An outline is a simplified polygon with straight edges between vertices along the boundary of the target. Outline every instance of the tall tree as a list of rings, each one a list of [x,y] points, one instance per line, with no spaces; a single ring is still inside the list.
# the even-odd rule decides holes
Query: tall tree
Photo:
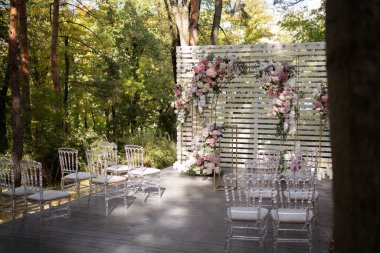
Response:
[[[190,15],[189,34],[189,41],[191,46],[197,45],[198,43],[198,25],[200,13],[200,8],[201,0],[191,0],[190,3]]]
[[[54,87],[55,95],[56,93],[55,110],[56,114],[57,126],[60,127],[60,122],[62,99],[62,91],[59,72],[58,57],[57,53],[58,47],[58,43],[59,21],[59,0],[54,0],[52,5],[53,9],[52,22],[52,26],[51,49],[51,74]]]
[[[30,76],[28,48],[28,38],[27,17],[26,0],[20,0],[19,9],[19,16],[20,38],[20,43],[21,65],[21,72],[20,80],[22,95],[23,119],[25,135],[25,139],[31,139],[31,118],[30,95]]]
[[[216,45],[218,40],[218,33],[221,19],[222,9],[222,0],[215,0],[215,9],[213,21],[211,35],[210,40],[210,44],[212,45]]]
[[[22,112],[22,105],[21,96],[19,75],[17,55],[17,34],[18,12],[18,0],[10,0],[10,18],[8,40],[8,46],[9,44],[8,52],[9,62],[10,80],[12,95],[12,99],[11,124],[13,132],[12,134],[13,138],[12,156],[14,164],[15,176],[16,183],[19,184],[21,180],[21,172],[19,163],[22,158],[23,150],[23,126],[21,114]]]
[[[6,70],[1,90],[0,95],[0,153],[5,153],[8,147],[7,130],[7,126],[6,111],[7,113],[6,107],[6,103],[9,84],[10,78],[9,67],[8,63],[6,69]]]
[[[170,9],[167,0],[164,0],[165,8],[167,16],[171,38],[171,48],[170,48],[172,64],[174,82],[176,82],[177,78],[176,63],[176,46],[179,45],[179,38],[177,32],[176,34],[177,29],[175,29],[175,25],[172,19],[170,12]]]
[[[331,139],[334,177],[333,181],[334,201],[334,235],[336,252],[343,252],[347,253],[356,252],[378,252],[380,248],[380,175],[379,165],[380,149],[380,119],[379,115],[380,99],[379,72],[380,66],[380,10],[379,1],[360,1],[328,0],[326,6],[327,69],[329,86],[331,115],[330,119],[331,129]]]
[[[189,44],[190,37],[189,26],[190,3],[186,0],[184,0],[180,1],[180,5],[177,0],[170,0],[170,2],[172,9],[173,15],[176,22],[177,28],[179,33],[180,41],[181,46],[188,46]]]

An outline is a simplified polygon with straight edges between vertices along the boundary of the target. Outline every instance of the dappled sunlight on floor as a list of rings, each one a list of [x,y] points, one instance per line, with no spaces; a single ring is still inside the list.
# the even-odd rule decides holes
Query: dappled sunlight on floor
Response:
[[[71,218],[67,219],[56,219],[39,224],[37,217],[32,217],[24,223],[20,220],[16,221],[13,229],[11,223],[0,225],[0,252],[52,252],[56,253],[65,252],[105,252],[110,253],[117,252],[146,253],[156,252],[160,253],[183,252],[223,252],[224,242],[227,225],[224,220],[226,214],[224,192],[214,192],[212,178],[191,177],[186,175],[181,175],[172,169],[164,169],[161,174],[161,184],[164,189],[161,199],[155,194],[147,197],[145,204],[140,194],[132,197],[128,197],[129,206],[125,208],[123,200],[110,201],[110,216],[105,218],[105,209],[104,200],[100,198],[91,201],[90,207],[86,206],[89,198],[83,197],[73,202]],[[259,249],[254,242],[237,242],[232,245],[239,253],[251,252]],[[278,252],[304,252],[305,248],[298,245],[291,248],[287,246],[280,248]],[[273,252],[269,240],[267,244],[268,252]],[[325,221],[321,221],[325,227],[329,226]],[[328,193],[330,187],[322,190]],[[10,240],[18,243],[9,244]]]

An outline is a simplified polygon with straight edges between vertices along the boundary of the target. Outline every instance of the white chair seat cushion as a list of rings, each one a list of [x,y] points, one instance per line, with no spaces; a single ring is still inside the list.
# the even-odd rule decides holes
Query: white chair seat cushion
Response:
[[[241,207],[233,206],[227,208],[227,217],[232,220],[239,221],[256,221],[264,219],[267,215],[268,213],[268,209],[264,208],[260,208],[260,215],[259,212],[259,208],[255,207]]]
[[[79,179],[80,180],[90,179],[90,173],[88,172],[78,172],[77,174],[75,173],[71,173],[67,175],[66,175],[62,178],[66,179],[73,180]]]
[[[130,166],[126,165],[116,164],[118,165],[114,165],[108,166],[106,170],[109,172],[114,173],[127,172],[132,169],[131,168]]]
[[[310,191],[306,190],[304,192],[297,190],[299,191],[291,190],[285,190],[284,193],[285,196],[288,197],[290,196],[290,199],[303,199],[305,200],[309,198],[309,195],[308,197],[309,192]],[[314,200],[317,199],[319,194],[318,191],[315,191],[314,194]]]
[[[275,221],[277,221],[287,223],[304,223],[307,221],[311,221],[314,215],[312,210],[308,209],[292,209],[281,208],[279,209],[278,210],[278,217],[277,214],[277,210],[273,209],[272,211],[271,209],[271,215]],[[309,213],[307,218],[307,210],[308,210]],[[308,219],[308,220],[305,219],[309,218]]]
[[[261,191],[261,194],[262,198],[267,199],[273,198],[272,197],[272,188],[262,188],[260,192],[260,189],[255,189],[255,192],[251,191],[250,192],[249,196],[252,198],[253,197],[258,198],[260,194]],[[277,194],[276,191],[274,192],[275,196]]]
[[[29,195],[34,193],[37,192],[30,189],[25,190],[25,188],[23,187],[16,187],[15,190],[14,196],[23,196],[24,194]],[[6,196],[12,196],[13,194],[11,190],[6,190],[8,191],[4,191],[2,194]]]
[[[41,198],[40,193],[35,193],[27,197],[27,199],[31,200],[40,201],[49,201],[63,198],[67,198],[70,197],[70,193],[64,191],[50,190],[43,190],[42,199]]]
[[[147,167],[145,168],[140,168],[134,169],[129,172],[129,174],[138,176],[147,175],[155,174],[160,173],[160,170],[156,168]]]
[[[106,176],[108,177],[103,176],[99,176],[95,178],[92,179],[92,183],[99,184],[105,184],[103,183],[110,184],[115,183],[122,182],[127,180],[127,178],[122,176],[110,175],[112,176]]]

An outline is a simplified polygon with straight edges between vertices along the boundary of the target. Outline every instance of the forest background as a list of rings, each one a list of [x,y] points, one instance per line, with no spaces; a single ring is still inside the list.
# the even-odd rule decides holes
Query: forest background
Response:
[[[263,0],[149,0],[99,0],[95,1],[61,0],[0,0],[0,155],[12,155],[16,169],[19,173],[19,160],[27,157],[42,162],[47,184],[53,184],[59,177],[57,149],[64,146],[79,149],[81,157],[81,166],[85,164],[84,151],[105,140],[116,142],[119,148],[120,157],[124,157],[121,147],[127,144],[143,145],[146,150],[145,164],[162,168],[169,166],[176,160],[176,117],[170,102],[173,100],[172,89],[176,79],[175,64],[175,48],[180,45],[237,44],[248,44],[274,42],[302,42],[325,41],[325,0],[315,11],[299,7],[295,8],[292,2],[275,0],[277,8],[271,7]]]

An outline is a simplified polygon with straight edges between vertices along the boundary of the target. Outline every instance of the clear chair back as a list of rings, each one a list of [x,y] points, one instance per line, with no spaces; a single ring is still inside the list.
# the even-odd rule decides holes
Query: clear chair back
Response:
[[[106,155],[107,161],[107,165],[114,165],[118,164],[118,154],[117,145],[116,143],[108,142],[102,142],[100,146],[100,149],[104,151]]]
[[[15,181],[13,167],[13,161],[10,159],[5,157],[1,157],[0,160],[0,187],[3,188],[10,188],[10,189],[14,188],[15,184]]]
[[[97,150],[90,150],[86,151],[86,156],[88,168],[90,173],[91,177],[101,176],[105,176],[106,174],[106,160],[107,154],[105,154],[105,152]]]
[[[140,168],[144,167],[144,148],[140,146],[134,145],[127,145],[125,146],[126,158],[128,162],[129,163],[127,164],[133,168]]]
[[[43,185],[42,168],[42,167],[41,163],[31,160],[21,160],[20,165],[22,173],[22,178],[23,184],[26,189],[26,191],[34,192],[38,192],[39,190],[42,194]]]
[[[62,176],[68,174],[73,173],[77,173],[78,171],[78,150],[70,148],[60,148],[58,149],[60,165],[62,173]]]
[[[294,209],[313,209],[313,195],[315,192],[315,188],[313,184],[313,180],[310,178],[296,179],[292,178],[290,179],[282,179],[277,181],[277,187],[278,193],[277,197],[274,201],[274,203],[277,208]]]

